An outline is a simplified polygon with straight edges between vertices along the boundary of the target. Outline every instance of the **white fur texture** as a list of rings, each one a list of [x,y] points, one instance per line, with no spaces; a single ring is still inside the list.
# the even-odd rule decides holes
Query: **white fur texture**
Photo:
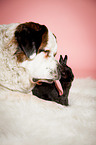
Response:
[[[68,107],[63,106],[55,103],[42,100],[30,94],[25,94],[17,92],[13,92],[9,90],[2,88],[1,87],[0,94],[0,145],[96,145],[96,82],[95,80],[87,79],[74,79],[72,87],[69,96],[69,102],[70,106]]]
[[[59,78],[59,74],[57,69],[58,67],[58,63],[54,57],[53,57],[54,55],[57,51],[57,43],[55,38],[53,34],[48,30],[48,39],[47,46],[43,49],[51,51],[50,52],[50,56],[48,57],[46,57],[46,53],[42,52],[34,56],[34,53],[33,55],[34,57],[31,56],[31,58],[35,58],[33,59],[27,60],[22,63],[18,63],[17,60],[16,55],[13,54],[16,52],[18,46],[17,45],[14,41],[14,33],[16,29],[16,27],[20,24],[18,23],[14,24],[4,25],[0,25],[0,85],[12,90],[21,92],[25,93],[29,93],[32,89],[34,86],[34,84],[32,84],[32,78],[46,79],[50,79],[54,80]]]

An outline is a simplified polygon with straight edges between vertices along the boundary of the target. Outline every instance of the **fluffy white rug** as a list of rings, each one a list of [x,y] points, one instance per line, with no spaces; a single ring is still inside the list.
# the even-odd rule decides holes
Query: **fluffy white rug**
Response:
[[[96,81],[88,78],[89,79],[75,79],[72,86],[69,97],[69,102],[70,106],[68,107],[63,106],[52,102],[45,101],[35,97],[23,98],[12,98],[0,99],[0,145],[96,145]]]

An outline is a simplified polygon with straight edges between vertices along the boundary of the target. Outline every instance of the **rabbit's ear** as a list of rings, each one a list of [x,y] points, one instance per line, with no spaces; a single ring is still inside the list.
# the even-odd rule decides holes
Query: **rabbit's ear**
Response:
[[[63,64],[63,58],[61,54],[60,56],[59,63],[62,64]]]
[[[63,61],[64,64],[68,64],[67,63],[68,56],[66,54]]]

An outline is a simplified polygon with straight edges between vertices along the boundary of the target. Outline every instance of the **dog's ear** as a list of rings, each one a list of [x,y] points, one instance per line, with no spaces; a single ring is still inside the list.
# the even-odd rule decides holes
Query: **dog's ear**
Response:
[[[28,58],[30,58],[30,57],[33,53],[37,53],[39,47],[40,47],[42,40],[42,36],[46,31],[47,28],[43,25],[38,24],[31,22],[27,23],[25,23],[18,26],[15,32],[15,39],[16,39],[20,49],[25,53]]]

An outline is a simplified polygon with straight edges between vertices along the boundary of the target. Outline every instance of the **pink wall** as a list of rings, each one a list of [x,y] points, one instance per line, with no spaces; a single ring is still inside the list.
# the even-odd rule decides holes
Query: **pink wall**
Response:
[[[75,75],[75,77],[91,77],[96,79],[96,58],[95,60],[96,54],[96,1],[94,0],[15,0],[3,0],[1,1],[0,2],[0,24],[5,24],[17,22],[21,22],[32,21],[47,25],[53,33],[57,36],[58,46],[58,53],[56,57],[57,57],[58,60],[60,54],[66,55],[65,54],[69,55],[68,63],[73,69],[73,71]]]

